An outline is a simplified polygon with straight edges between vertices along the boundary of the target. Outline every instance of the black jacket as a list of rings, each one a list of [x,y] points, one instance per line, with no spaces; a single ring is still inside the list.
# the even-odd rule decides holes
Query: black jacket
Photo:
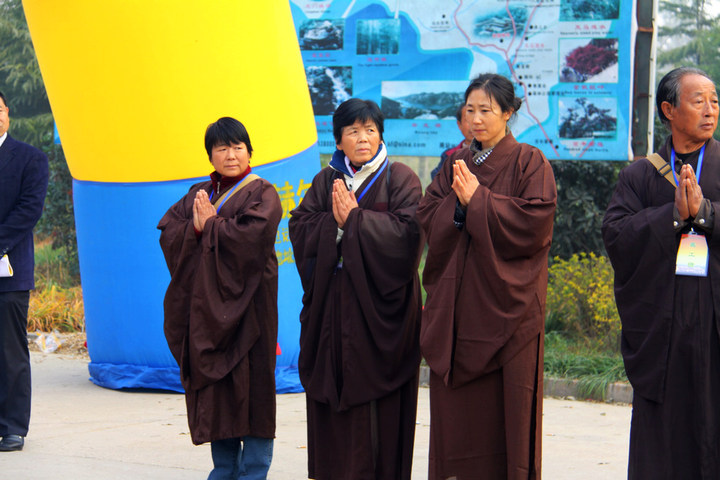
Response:
[[[45,154],[36,148],[14,139],[9,134],[0,147],[0,256],[8,254],[15,276],[0,278],[0,292],[29,290],[34,288],[34,280],[33,273],[34,267],[33,228],[41,216],[48,183],[48,160]]]

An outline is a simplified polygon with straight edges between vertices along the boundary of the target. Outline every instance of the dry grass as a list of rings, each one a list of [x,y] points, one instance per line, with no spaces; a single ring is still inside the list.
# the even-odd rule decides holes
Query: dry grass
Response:
[[[36,331],[49,332],[56,330],[60,332],[84,332],[84,312],[81,286],[64,288],[53,285],[41,290],[36,290],[31,293],[28,320],[28,330],[32,332]]]
[[[64,248],[54,249],[50,240],[35,239],[35,279],[36,289],[31,292],[28,319],[29,347],[31,351],[42,351],[35,341],[38,333],[49,334],[55,331],[61,343],[56,353],[87,359],[87,354],[82,291],[79,280],[68,273],[66,253]]]

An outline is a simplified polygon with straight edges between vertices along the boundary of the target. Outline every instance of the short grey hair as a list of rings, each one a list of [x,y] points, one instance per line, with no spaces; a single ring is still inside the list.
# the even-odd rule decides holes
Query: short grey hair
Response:
[[[708,74],[702,70],[694,67],[679,67],[666,74],[661,80],[657,88],[656,101],[656,105],[659,117],[665,127],[670,128],[670,122],[663,112],[661,106],[663,102],[667,102],[673,106],[677,106],[677,102],[680,94],[680,82],[683,77],[687,75],[693,74],[702,76],[712,81]]]

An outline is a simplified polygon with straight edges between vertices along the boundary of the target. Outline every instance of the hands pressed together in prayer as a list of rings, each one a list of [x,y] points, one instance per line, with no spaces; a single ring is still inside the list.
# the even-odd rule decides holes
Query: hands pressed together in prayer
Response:
[[[456,194],[459,201],[462,207],[466,207],[479,185],[479,181],[475,175],[471,173],[466,164],[463,160],[456,160],[453,166],[453,178],[452,188]]]
[[[685,220],[691,217],[695,217],[697,214],[704,197],[692,167],[686,164],[682,166],[678,180],[678,185],[675,192],[675,204],[681,219]]]
[[[353,191],[349,191],[343,181],[339,179],[333,181],[332,200],[332,206],[333,214],[339,228],[343,228],[349,214],[351,210],[358,207],[358,204]]]
[[[193,206],[193,224],[195,229],[199,232],[203,231],[206,221],[217,214],[216,210],[210,201],[207,192],[200,190],[196,194]]]

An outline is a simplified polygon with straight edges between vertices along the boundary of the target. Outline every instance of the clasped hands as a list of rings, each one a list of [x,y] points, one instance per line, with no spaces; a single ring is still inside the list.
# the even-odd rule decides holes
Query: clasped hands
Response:
[[[704,197],[692,167],[686,163],[681,168],[675,193],[675,205],[682,220],[686,220],[690,217],[694,218],[697,214]]]
[[[217,211],[210,201],[207,192],[203,190],[199,190],[196,194],[193,205],[193,225],[196,231],[201,232],[203,231],[206,221],[213,216],[217,215]]]
[[[348,190],[343,180],[339,179],[335,179],[333,183],[332,194],[332,206],[333,214],[339,228],[343,228],[347,220],[347,218],[351,210],[358,207],[358,203],[353,192]]]
[[[479,186],[479,182],[474,174],[472,174],[463,160],[456,160],[453,166],[453,178],[452,189],[455,192],[460,203],[463,208],[467,207],[470,200]]]

